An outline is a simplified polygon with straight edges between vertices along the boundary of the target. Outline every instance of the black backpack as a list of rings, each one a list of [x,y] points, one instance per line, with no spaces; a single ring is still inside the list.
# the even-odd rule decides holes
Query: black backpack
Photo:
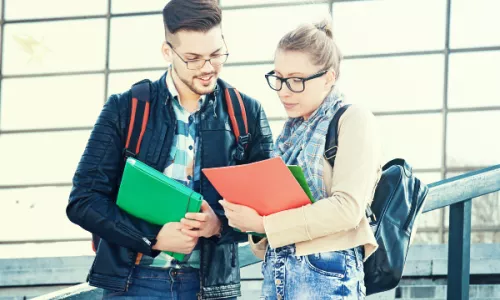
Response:
[[[126,142],[124,146],[123,155],[125,160],[129,157],[136,157],[139,153],[143,136],[149,119],[150,99],[150,87],[151,81],[146,79],[134,84],[131,89],[132,95],[129,122]],[[245,156],[245,151],[247,146],[251,139],[251,135],[248,131],[247,117],[245,107],[241,96],[237,89],[230,87],[224,88],[224,96],[232,129],[237,141],[237,146],[235,154],[235,159],[239,161],[243,160]],[[100,241],[100,237],[92,233],[92,248],[95,253]]]
[[[372,204],[366,208],[366,216],[370,219],[370,224],[379,247],[368,259],[364,264],[366,294],[369,295],[389,290],[397,287],[401,279],[410,243],[410,238],[416,217],[423,210],[423,204],[429,188],[413,175],[411,166],[403,159],[398,158],[390,161],[383,166],[380,180],[376,188]],[[324,156],[333,168],[337,150],[338,145],[338,124],[341,116],[348,109],[349,104],[340,108],[330,123],[326,139]]]

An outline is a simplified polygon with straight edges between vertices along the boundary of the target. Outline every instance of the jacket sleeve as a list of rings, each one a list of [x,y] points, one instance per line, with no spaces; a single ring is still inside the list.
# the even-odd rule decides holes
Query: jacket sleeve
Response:
[[[365,216],[365,207],[373,200],[374,190],[380,178],[381,148],[375,118],[369,111],[352,105],[341,118],[339,126],[339,146],[333,171],[331,189],[328,197],[309,205],[294,209],[284,211],[264,217],[264,224],[269,244],[273,248],[310,240],[342,231],[347,231],[356,228]]]
[[[118,208],[115,202],[123,166],[124,130],[122,130],[120,124],[125,118],[131,93],[126,93],[120,96],[112,95],[104,106],[92,131],[85,149],[73,178],[73,186],[66,211],[68,217],[72,222],[110,242],[118,245],[153,257],[158,255],[159,251],[153,250],[150,241],[155,238],[162,227],[154,225],[132,216]]]

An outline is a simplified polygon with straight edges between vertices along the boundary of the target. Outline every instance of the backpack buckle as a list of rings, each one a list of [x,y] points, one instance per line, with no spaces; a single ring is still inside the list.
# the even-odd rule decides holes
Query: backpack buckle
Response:
[[[240,136],[238,140],[238,144],[242,144],[240,145],[245,146],[251,141],[251,134],[249,133],[243,136]]]
[[[123,155],[125,159],[125,160],[130,157],[135,158],[136,158],[137,154],[133,152],[126,148],[123,151]]]
[[[335,146],[330,148],[326,150],[325,150],[324,154],[324,158],[328,161],[335,158],[337,153],[337,146]]]
[[[245,151],[246,147],[251,140],[251,134],[249,133],[247,134],[239,137],[237,145],[236,152],[234,155],[235,159],[240,161],[244,159],[245,155]]]
[[[365,213],[366,213],[366,217],[369,219],[370,223],[371,224],[375,224],[377,220],[375,215],[371,209],[372,208],[368,205],[366,208]]]

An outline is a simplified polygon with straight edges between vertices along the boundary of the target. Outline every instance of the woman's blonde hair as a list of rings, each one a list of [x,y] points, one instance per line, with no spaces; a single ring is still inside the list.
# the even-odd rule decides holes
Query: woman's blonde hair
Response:
[[[340,62],[342,59],[342,55],[333,38],[332,27],[331,23],[327,18],[318,23],[304,24],[286,34],[280,41],[278,45],[278,50],[291,51],[296,51],[306,53],[310,55],[310,58],[314,65],[322,66],[324,70],[333,70],[335,73],[335,77],[338,78],[339,72]]]

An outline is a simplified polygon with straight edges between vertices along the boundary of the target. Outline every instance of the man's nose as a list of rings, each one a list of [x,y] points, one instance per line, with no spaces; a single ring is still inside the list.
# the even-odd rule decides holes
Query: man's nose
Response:
[[[212,73],[214,71],[214,67],[212,66],[211,62],[207,60],[204,64],[202,68],[201,69],[202,72],[207,73]]]

